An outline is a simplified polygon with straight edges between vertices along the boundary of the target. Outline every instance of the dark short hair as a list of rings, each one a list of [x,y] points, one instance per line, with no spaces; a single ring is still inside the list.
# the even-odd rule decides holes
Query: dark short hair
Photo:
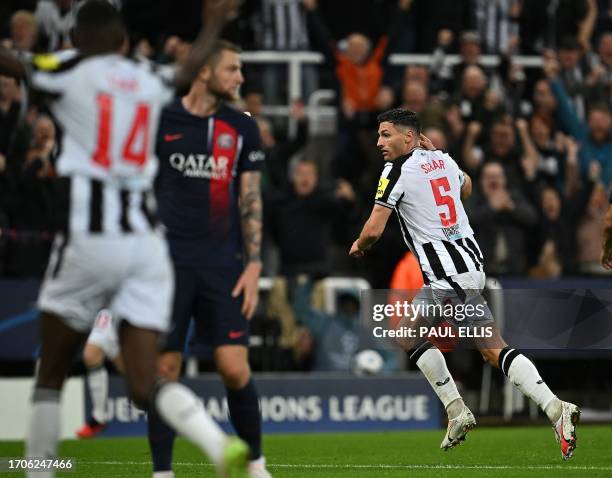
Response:
[[[118,10],[106,0],[89,0],[82,5],[78,10],[76,20],[77,27],[82,28],[98,28],[107,26],[111,24],[115,24],[123,26],[123,18]]]
[[[396,108],[384,112],[378,115],[377,120],[378,124],[385,122],[389,122],[395,125],[398,125],[410,128],[418,134],[421,134],[422,128],[420,120],[416,112],[402,108]]]

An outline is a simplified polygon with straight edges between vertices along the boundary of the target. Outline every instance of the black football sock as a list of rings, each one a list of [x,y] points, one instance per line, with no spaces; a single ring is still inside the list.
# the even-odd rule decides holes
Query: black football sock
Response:
[[[167,425],[155,410],[151,408],[148,415],[148,437],[152,458],[154,471],[168,471],[172,469],[172,462],[173,446],[175,435],[174,430]]]
[[[249,445],[251,452],[250,460],[255,460],[261,457],[261,416],[259,406],[258,395],[252,379],[242,389],[234,390],[226,387],[227,398],[230,417],[231,422],[238,436]]]

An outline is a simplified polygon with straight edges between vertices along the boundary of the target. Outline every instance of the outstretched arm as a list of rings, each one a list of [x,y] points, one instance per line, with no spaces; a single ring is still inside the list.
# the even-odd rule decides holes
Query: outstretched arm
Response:
[[[198,74],[200,70],[206,61],[214,44],[226,23],[235,14],[240,0],[203,0],[202,15],[202,27],[197,37],[190,50],[188,57],[180,67],[175,80],[175,85],[177,89],[187,88]]]
[[[364,226],[357,240],[353,244],[348,254],[352,257],[362,257],[368,249],[370,249],[378,240],[383,233],[392,210],[390,208],[375,204],[371,214]]]

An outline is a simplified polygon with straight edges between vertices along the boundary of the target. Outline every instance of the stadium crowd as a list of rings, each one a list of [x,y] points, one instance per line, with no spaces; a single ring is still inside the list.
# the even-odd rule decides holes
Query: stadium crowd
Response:
[[[600,274],[601,231],[612,181],[612,4],[607,0],[426,0],[292,0],[246,0],[224,35],[247,51],[320,51],[326,60],[322,66],[304,66],[302,74],[303,98],[292,105],[291,114],[298,124],[296,138],[285,137],[284,124],[260,114],[264,105],[288,104],[284,64],[246,65],[242,107],[257,119],[267,156],[263,187],[265,202],[264,272],[287,277],[289,286],[303,273],[315,279],[331,275],[363,276],[376,288],[385,288],[406,250],[397,224],[360,265],[346,256],[359,224],[370,211],[382,163],[376,144],[376,114],[397,105],[419,113],[426,134],[439,149],[446,149],[474,181],[474,194],[465,204],[485,257],[487,273],[495,277],[514,276],[541,278]],[[41,101],[12,79],[0,76],[0,277],[42,277],[54,231],[54,162],[60,150],[62,133]],[[187,2],[179,13],[170,1],[119,0],[131,34],[131,54],[170,64],[185,56],[197,26],[199,1]],[[70,47],[70,32],[76,0],[12,0],[0,5],[0,34],[2,45],[22,55]],[[338,124],[332,154],[318,154],[304,110],[309,95],[318,88],[335,88]],[[430,53],[429,65],[391,66],[386,59],[390,53]],[[544,66],[528,68],[514,60],[519,55],[536,55]],[[297,355],[305,351],[319,327],[311,326],[311,337],[300,335]],[[495,54],[500,61],[494,65],[482,61],[482,54]],[[451,66],[446,56],[458,53],[461,61]]]

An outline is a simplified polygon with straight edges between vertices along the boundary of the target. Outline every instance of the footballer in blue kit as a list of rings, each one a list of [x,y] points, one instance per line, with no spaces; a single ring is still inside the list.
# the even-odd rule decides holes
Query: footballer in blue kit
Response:
[[[193,319],[194,341],[212,346],[214,361],[226,388],[230,418],[237,434],[250,446],[249,478],[270,478],[261,449],[261,418],[257,393],[251,375],[248,359],[249,322],[258,302],[258,283],[261,271],[262,203],[260,185],[264,159],[258,127],[251,117],[225,103],[237,99],[239,89],[244,80],[241,70],[240,49],[229,42],[219,41],[185,96],[176,99],[163,110],[159,126],[156,151],[160,164],[156,187],[160,218],[165,226],[175,275],[175,290],[170,329],[159,362],[159,373],[168,380],[178,380],[189,327]],[[148,419],[149,441],[153,456],[154,476],[163,477],[173,476],[171,466],[174,434],[159,417],[154,415]]]
[[[157,154],[160,159],[160,172],[157,183],[157,192],[160,216],[167,229],[167,236],[175,269],[175,297],[172,323],[165,350],[183,351],[190,319],[194,318],[196,340],[207,343],[215,347],[226,344],[248,344],[248,321],[241,312],[242,298],[232,296],[232,291],[245,267],[239,206],[240,178],[244,172],[261,171],[263,163],[259,134],[256,124],[250,117],[223,104],[213,116],[199,117],[186,110],[180,97],[163,111],[159,129]]]

